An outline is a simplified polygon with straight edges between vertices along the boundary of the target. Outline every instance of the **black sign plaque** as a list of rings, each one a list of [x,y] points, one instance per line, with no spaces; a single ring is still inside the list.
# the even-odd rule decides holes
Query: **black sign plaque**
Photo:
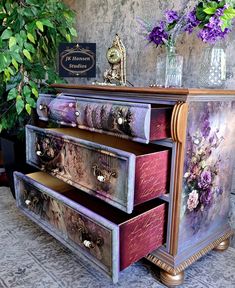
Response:
[[[91,78],[96,77],[96,43],[63,43],[59,45],[59,75],[62,77],[82,77]]]

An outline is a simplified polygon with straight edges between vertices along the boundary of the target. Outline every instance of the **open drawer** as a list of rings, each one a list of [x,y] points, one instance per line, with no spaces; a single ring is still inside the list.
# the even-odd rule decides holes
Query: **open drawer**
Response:
[[[157,199],[144,204],[137,206],[134,213],[130,215],[120,211],[93,197],[75,189],[71,186],[53,177],[42,172],[38,172],[26,175],[16,172],[14,173],[17,204],[20,209],[30,218],[65,245],[73,251],[84,256],[93,264],[112,278],[114,282],[118,281],[119,272],[164,244],[165,238],[166,204]]]
[[[128,213],[132,212],[134,206],[163,195],[168,191],[169,179],[170,151],[163,147],[155,145],[145,145],[110,136],[77,129],[68,128],[60,129],[43,129],[29,125],[26,126],[27,160],[28,164],[32,165],[85,192],[97,197],[114,206]]]
[[[70,96],[62,94],[56,97],[49,95],[41,94],[37,102],[37,112],[41,120],[51,120],[63,125],[66,125],[92,131],[93,132],[105,133],[110,135],[117,136],[139,142],[146,143],[150,141],[171,137],[170,127],[171,121],[171,116],[173,108],[169,106],[155,105],[140,103],[123,102],[94,99],[82,98],[78,96]]]

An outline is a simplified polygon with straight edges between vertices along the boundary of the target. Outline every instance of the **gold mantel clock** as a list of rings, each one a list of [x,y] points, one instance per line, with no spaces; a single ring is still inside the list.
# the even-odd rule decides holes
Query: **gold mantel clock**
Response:
[[[103,74],[104,82],[100,83],[101,82],[94,82],[93,84],[97,85],[108,86],[126,86],[127,82],[126,77],[126,50],[124,45],[119,36],[116,34],[111,47],[108,48],[106,55],[106,57],[110,66]]]

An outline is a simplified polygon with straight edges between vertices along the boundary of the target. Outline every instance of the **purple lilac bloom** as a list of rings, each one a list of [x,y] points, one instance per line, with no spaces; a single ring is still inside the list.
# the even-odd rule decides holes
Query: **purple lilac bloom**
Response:
[[[213,193],[211,189],[210,188],[208,189],[201,194],[200,199],[201,204],[203,204],[205,206],[209,206],[211,204],[213,196]]]
[[[167,10],[165,13],[165,15],[167,23],[171,24],[172,23],[178,20],[179,20],[179,16],[177,12],[172,10]]]
[[[221,27],[223,23],[220,18],[220,17],[215,14],[215,15],[211,17],[208,24],[205,24],[204,28],[198,33],[198,37],[204,42],[213,43],[215,43],[217,40],[222,39],[231,31],[231,29],[225,28],[225,30],[223,32]]]
[[[202,130],[202,136],[205,138],[207,138],[210,134],[211,129],[209,120],[205,120],[203,123]]]
[[[197,19],[196,14],[196,9],[192,10],[194,11],[189,12],[187,16],[186,17],[186,26],[185,31],[190,32],[188,33],[192,33],[194,28],[197,27],[200,23],[201,22]]]
[[[152,42],[156,44],[157,46],[165,44],[165,43],[168,39],[168,34],[165,30],[165,22],[161,21],[159,26],[155,26],[152,30],[148,36],[149,43],[150,42]]]
[[[207,190],[209,188],[212,181],[212,176],[210,171],[203,171],[201,174],[198,184],[199,188],[201,188],[203,190]]]

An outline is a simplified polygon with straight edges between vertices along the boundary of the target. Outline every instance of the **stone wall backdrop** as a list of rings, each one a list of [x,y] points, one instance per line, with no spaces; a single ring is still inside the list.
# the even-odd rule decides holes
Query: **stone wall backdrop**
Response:
[[[68,4],[77,12],[77,28],[79,36],[78,42],[93,42],[97,43],[97,79],[101,81],[103,72],[108,66],[106,59],[106,50],[111,44],[116,32],[120,35],[127,49],[127,72],[128,80],[136,86],[148,86],[155,81],[155,74],[156,56],[163,51],[161,48],[156,48],[152,45],[146,46],[146,42],[139,33],[139,25],[136,20],[137,16],[152,22],[162,19],[165,10],[171,9],[175,9],[179,11],[191,3],[197,1],[177,0],[173,1],[167,0],[144,0],[63,0]],[[197,83],[198,65],[206,44],[202,43],[195,35],[188,35],[184,34],[177,42],[177,51],[184,56],[184,78],[183,83],[184,87],[198,87]],[[235,63],[234,51],[235,39],[235,29],[227,39],[227,61],[229,65],[229,70],[232,70]],[[95,79],[71,79],[70,77],[69,82],[79,84],[86,83],[90,83]],[[235,80],[233,79],[227,82],[227,88],[235,88]]]

